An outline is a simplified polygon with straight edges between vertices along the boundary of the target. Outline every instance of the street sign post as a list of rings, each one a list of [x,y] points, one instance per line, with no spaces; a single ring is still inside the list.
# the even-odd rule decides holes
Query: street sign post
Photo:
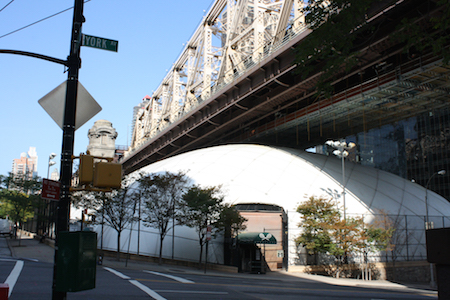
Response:
[[[82,46],[86,46],[94,48],[106,50],[111,51],[118,52],[118,41],[114,40],[106,39],[104,38],[87,35],[82,34]]]
[[[60,199],[60,182],[43,178],[42,187],[41,198],[44,199],[50,200],[57,201]]]
[[[38,101],[38,102],[42,107],[58,125],[62,130],[64,123],[65,97],[67,86],[67,81],[61,84]],[[102,109],[100,106],[81,83],[78,80],[77,101],[77,111],[75,123],[75,131],[88,121]]]

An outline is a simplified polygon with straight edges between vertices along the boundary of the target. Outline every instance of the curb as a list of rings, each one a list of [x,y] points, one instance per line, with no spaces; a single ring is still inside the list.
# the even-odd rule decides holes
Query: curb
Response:
[[[16,253],[14,249],[11,244],[10,239],[12,238],[5,238],[7,242],[8,247],[11,253],[11,257],[16,258]]]

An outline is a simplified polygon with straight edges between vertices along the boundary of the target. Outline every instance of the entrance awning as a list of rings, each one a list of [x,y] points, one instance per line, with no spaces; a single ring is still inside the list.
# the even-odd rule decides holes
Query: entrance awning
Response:
[[[271,233],[263,232],[246,232],[238,234],[237,238],[239,243],[242,244],[277,244],[277,240],[276,239]]]

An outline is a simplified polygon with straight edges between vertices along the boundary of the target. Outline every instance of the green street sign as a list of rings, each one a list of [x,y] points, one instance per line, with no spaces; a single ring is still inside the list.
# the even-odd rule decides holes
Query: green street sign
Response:
[[[82,34],[82,46],[86,46],[110,51],[118,52],[118,41],[106,39],[104,38],[86,35]]]

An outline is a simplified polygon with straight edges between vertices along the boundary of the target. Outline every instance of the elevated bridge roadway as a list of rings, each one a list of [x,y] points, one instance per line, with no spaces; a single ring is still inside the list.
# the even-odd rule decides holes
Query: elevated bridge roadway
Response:
[[[178,59],[155,92],[138,113],[134,127],[131,147],[122,161],[125,173],[129,173],[149,164],[168,157],[200,148],[229,143],[256,143],[305,149],[331,138],[339,138],[407,118],[423,112],[449,106],[450,80],[450,69],[442,63],[442,58],[429,51],[425,53],[404,53],[404,45],[392,38],[392,34],[404,16],[415,17],[426,26],[429,19],[441,11],[434,1],[381,1],[371,8],[366,21],[377,29],[373,35],[367,37],[361,36],[358,50],[359,65],[350,71],[338,73],[333,82],[334,93],[329,97],[317,95],[316,86],[321,70],[304,79],[296,63],[296,49],[312,31],[307,27],[300,9],[304,4],[299,0],[274,1],[270,0],[217,0],[207,14]]]

